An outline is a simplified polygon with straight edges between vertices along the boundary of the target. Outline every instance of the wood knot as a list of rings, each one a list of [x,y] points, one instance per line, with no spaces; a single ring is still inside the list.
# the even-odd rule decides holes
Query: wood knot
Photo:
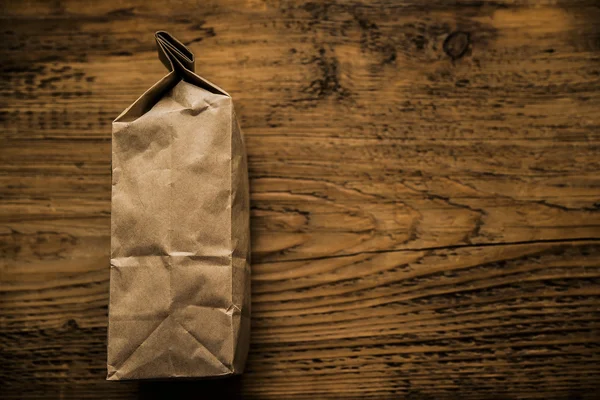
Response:
[[[443,44],[443,49],[446,54],[454,60],[458,59],[465,55],[470,43],[470,34],[466,32],[457,31],[450,34],[445,40]]]
[[[70,319],[64,324],[64,328],[68,330],[75,330],[79,329],[79,326],[75,319]]]

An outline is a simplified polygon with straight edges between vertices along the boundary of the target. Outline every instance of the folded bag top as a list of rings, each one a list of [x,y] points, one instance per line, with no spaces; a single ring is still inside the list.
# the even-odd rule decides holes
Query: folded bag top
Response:
[[[193,52],[165,31],[159,31],[155,35],[159,58],[170,71],[112,122],[112,188],[110,290],[108,334],[108,380],[219,376],[242,373],[247,355],[250,329],[250,253],[249,198],[247,164],[243,137],[237,121],[231,97],[224,90],[195,74]]]
[[[170,71],[175,69],[175,64],[184,69],[195,72],[195,61],[193,53],[184,45],[167,32],[163,31],[158,31],[155,35],[156,42],[158,47],[158,52],[159,58],[165,67]]]

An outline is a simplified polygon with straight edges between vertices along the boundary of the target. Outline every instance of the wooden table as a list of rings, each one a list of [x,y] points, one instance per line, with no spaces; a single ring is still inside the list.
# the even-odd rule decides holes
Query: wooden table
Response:
[[[370,1],[306,2],[299,0],[115,1],[2,1],[1,55],[2,59],[0,239],[1,258],[0,398],[170,398],[170,394],[208,399],[210,390],[221,390],[226,397],[278,399],[304,398],[451,399],[599,398],[600,394],[600,12],[597,1],[564,0],[550,6],[528,1]],[[166,72],[156,56],[153,32],[166,28],[191,47],[197,56],[197,71],[233,94],[246,137],[252,190],[253,267],[253,336],[247,371],[241,378],[212,381],[145,383],[104,382],[109,266],[111,120]]]

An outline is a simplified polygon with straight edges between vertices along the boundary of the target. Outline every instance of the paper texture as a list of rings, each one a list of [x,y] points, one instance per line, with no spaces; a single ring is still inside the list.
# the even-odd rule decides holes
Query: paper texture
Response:
[[[112,144],[112,199],[110,293],[108,339],[108,380],[221,376],[242,373],[248,349],[250,324],[250,279],[249,196],[246,158],[243,138],[237,122],[231,98],[226,92],[195,74],[193,53],[166,32],[157,32],[156,37],[160,59],[170,72],[113,121]]]

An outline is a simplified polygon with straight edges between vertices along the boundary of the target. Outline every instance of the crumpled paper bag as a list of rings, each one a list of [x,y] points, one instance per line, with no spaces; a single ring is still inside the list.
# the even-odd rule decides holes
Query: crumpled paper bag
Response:
[[[250,283],[249,192],[245,148],[231,98],[225,91],[194,73],[194,58],[190,50],[166,32],[156,32],[156,39],[160,59],[170,72],[129,107],[113,122],[112,141],[112,200],[110,292],[108,337],[108,380],[220,376],[242,373],[247,355],[250,329]]]

